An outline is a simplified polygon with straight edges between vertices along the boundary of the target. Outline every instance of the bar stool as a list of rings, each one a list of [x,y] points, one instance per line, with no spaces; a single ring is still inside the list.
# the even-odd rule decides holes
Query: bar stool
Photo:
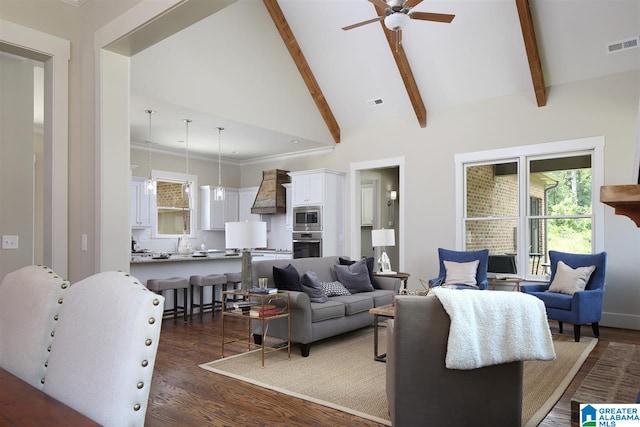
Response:
[[[192,275],[189,280],[189,283],[191,287],[190,292],[191,303],[190,306],[190,316],[192,319],[194,307],[199,307],[201,320],[203,317],[203,313],[206,308],[211,308],[213,314],[216,302],[215,299],[215,287],[219,285],[224,285],[226,288],[227,280],[225,274],[212,274],[207,276],[197,275]],[[212,289],[212,294],[211,303],[204,303],[204,288],[211,285]],[[199,304],[194,303],[194,288],[199,287]]]
[[[242,277],[241,273],[225,273],[226,279],[226,283],[224,287],[225,291],[229,290],[228,289],[229,284],[230,285],[232,286],[231,290],[235,290],[241,287]],[[234,300],[236,299],[234,296]]]
[[[163,291],[169,290],[173,290],[174,303],[173,308],[165,309],[163,315],[173,314],[175,320],[177,320],[177,316],[180,311],[183,313],[185,323],[187,320],[187,306],[188,296],[187,292],[189,287],[189,283],[188,279],[180,277],[171,277],[173,278],[161,279],[148,279],[146,285],[148,289],[158,294],[162,294]],[[178,306],[178,289],[183,289],[184,302],[182,306]]]

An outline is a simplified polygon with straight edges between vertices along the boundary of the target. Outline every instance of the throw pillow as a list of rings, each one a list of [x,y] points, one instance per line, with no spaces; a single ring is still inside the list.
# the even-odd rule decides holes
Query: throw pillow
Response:
[[[323,290],[322,285],[315,272],[309,270],[301,276],[301,281],[300,283],[303,291],[308,294],[311,302],[320,303],[324,303],[329,299]]]
[[[279,290],[297,291],[301,292],[300,279],[298,271],[290,263],[287,267],[283,268],[273,267],[273,277],[275,285]]]
[[[465,262],[461,263],[444,260],[443,262],[446,272],[445,282],[444,280],[443,286],[452,285],[466,285],[478,288],[478,285],[476,279],[477,268],[479,264],[479,260],[475,260],[470,262]]]
[[[334,267],[338,281],[342,283],[349,291],[351,293],[368,292],[374,290],[369,277],[369,272],[366,264],[366,260],[363,259],[347,266],[343,265],[335,265]]]
[[[344,295],[351,295],[348,289],[347,289],[338,281],[331,282],[321,282],[322,288],[327,297],[337,296]]]
[[[550,292],[561,293],[571,295],[575,292],[584,290],[589,279],[596,267],[594,266],[579,267],[574,269],[567,265],[562,261],[558,261],[554,278],[548,290]]]
[[[375,261],[373,257],[368,257],[370,258],[366,258],[366,263],[369,274],[371,284],[375,287],[373,288],[378,288],[378,286],[376,286],[376,282],[374,279],[375,267]],[[339,257],[339,264],[342,265],[351,265],[355,263],[356,262],[346,258]]]

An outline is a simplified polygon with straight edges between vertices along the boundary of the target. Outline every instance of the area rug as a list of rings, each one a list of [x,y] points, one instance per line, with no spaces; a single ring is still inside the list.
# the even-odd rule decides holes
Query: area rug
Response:
[[[301,357],[297,346],[293,347],[289,361],[285,350],[270,353],[265,356],[265,367],[261,368],[259,350],[233,356],[200,365],[203,369],[234,378],[339,410],[386,425],[391,425],[388,414],[385,387],[385,363],[373,361],[373,328],[365,328],[357,331],[315,343],[311,347],[311,355],[306,358]],[[583,338],[580,343],[553,337],[558,358],[552,362],[525,362],[523,400],[523,425],[537,425],[546,415],[559,399],[596,343],[596,339]],[[380,353],[384,352],[385,340],[384,328],[380,329]]]

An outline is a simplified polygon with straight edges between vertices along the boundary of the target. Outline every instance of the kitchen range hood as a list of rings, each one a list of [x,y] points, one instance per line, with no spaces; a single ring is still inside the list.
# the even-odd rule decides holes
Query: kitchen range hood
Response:
[[[263,178],[253,205],[251,209],[251,214],[274,214],[286,212],[286,190],[282,185],[290,182],[289,171],[274,169],[275,170],[263,171]]]

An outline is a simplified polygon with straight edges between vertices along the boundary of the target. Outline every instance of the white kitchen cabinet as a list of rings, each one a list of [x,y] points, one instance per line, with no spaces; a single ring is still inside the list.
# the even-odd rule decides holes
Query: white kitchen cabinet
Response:
[[[361,194],[361,226],[372,226],[374,222],[374,202],[373,185],[362,185],[360,190]]]
[[[151,195],[145,194],[145,180],[142,178],[132,177],[131,183],[130,202],[130,224],[132,228],[140,228],[151,227]]]
[[[238,221],[261,221],[261,215],[257,214],[252,214],[251,209],[254,203],[259,187],[248,187],[246,188],[242,188],[238,190]]]
[[[316,173],[313,173],[297,175],[297,174],[292,175],[292,190],[293,188],[292,203],[294,206],[315,205],[319,205],[323,203],[324,175],[321,171]]]
[[[201,202],[201,230],[224,230],[225,226],[225,222],[237,222],[239,217],[239,195],[237,189],[225,188],[225,197],[223,201],[215,201],[213,198],[213,191],[214,187],[210,186],[203,186],[200,188]]]

